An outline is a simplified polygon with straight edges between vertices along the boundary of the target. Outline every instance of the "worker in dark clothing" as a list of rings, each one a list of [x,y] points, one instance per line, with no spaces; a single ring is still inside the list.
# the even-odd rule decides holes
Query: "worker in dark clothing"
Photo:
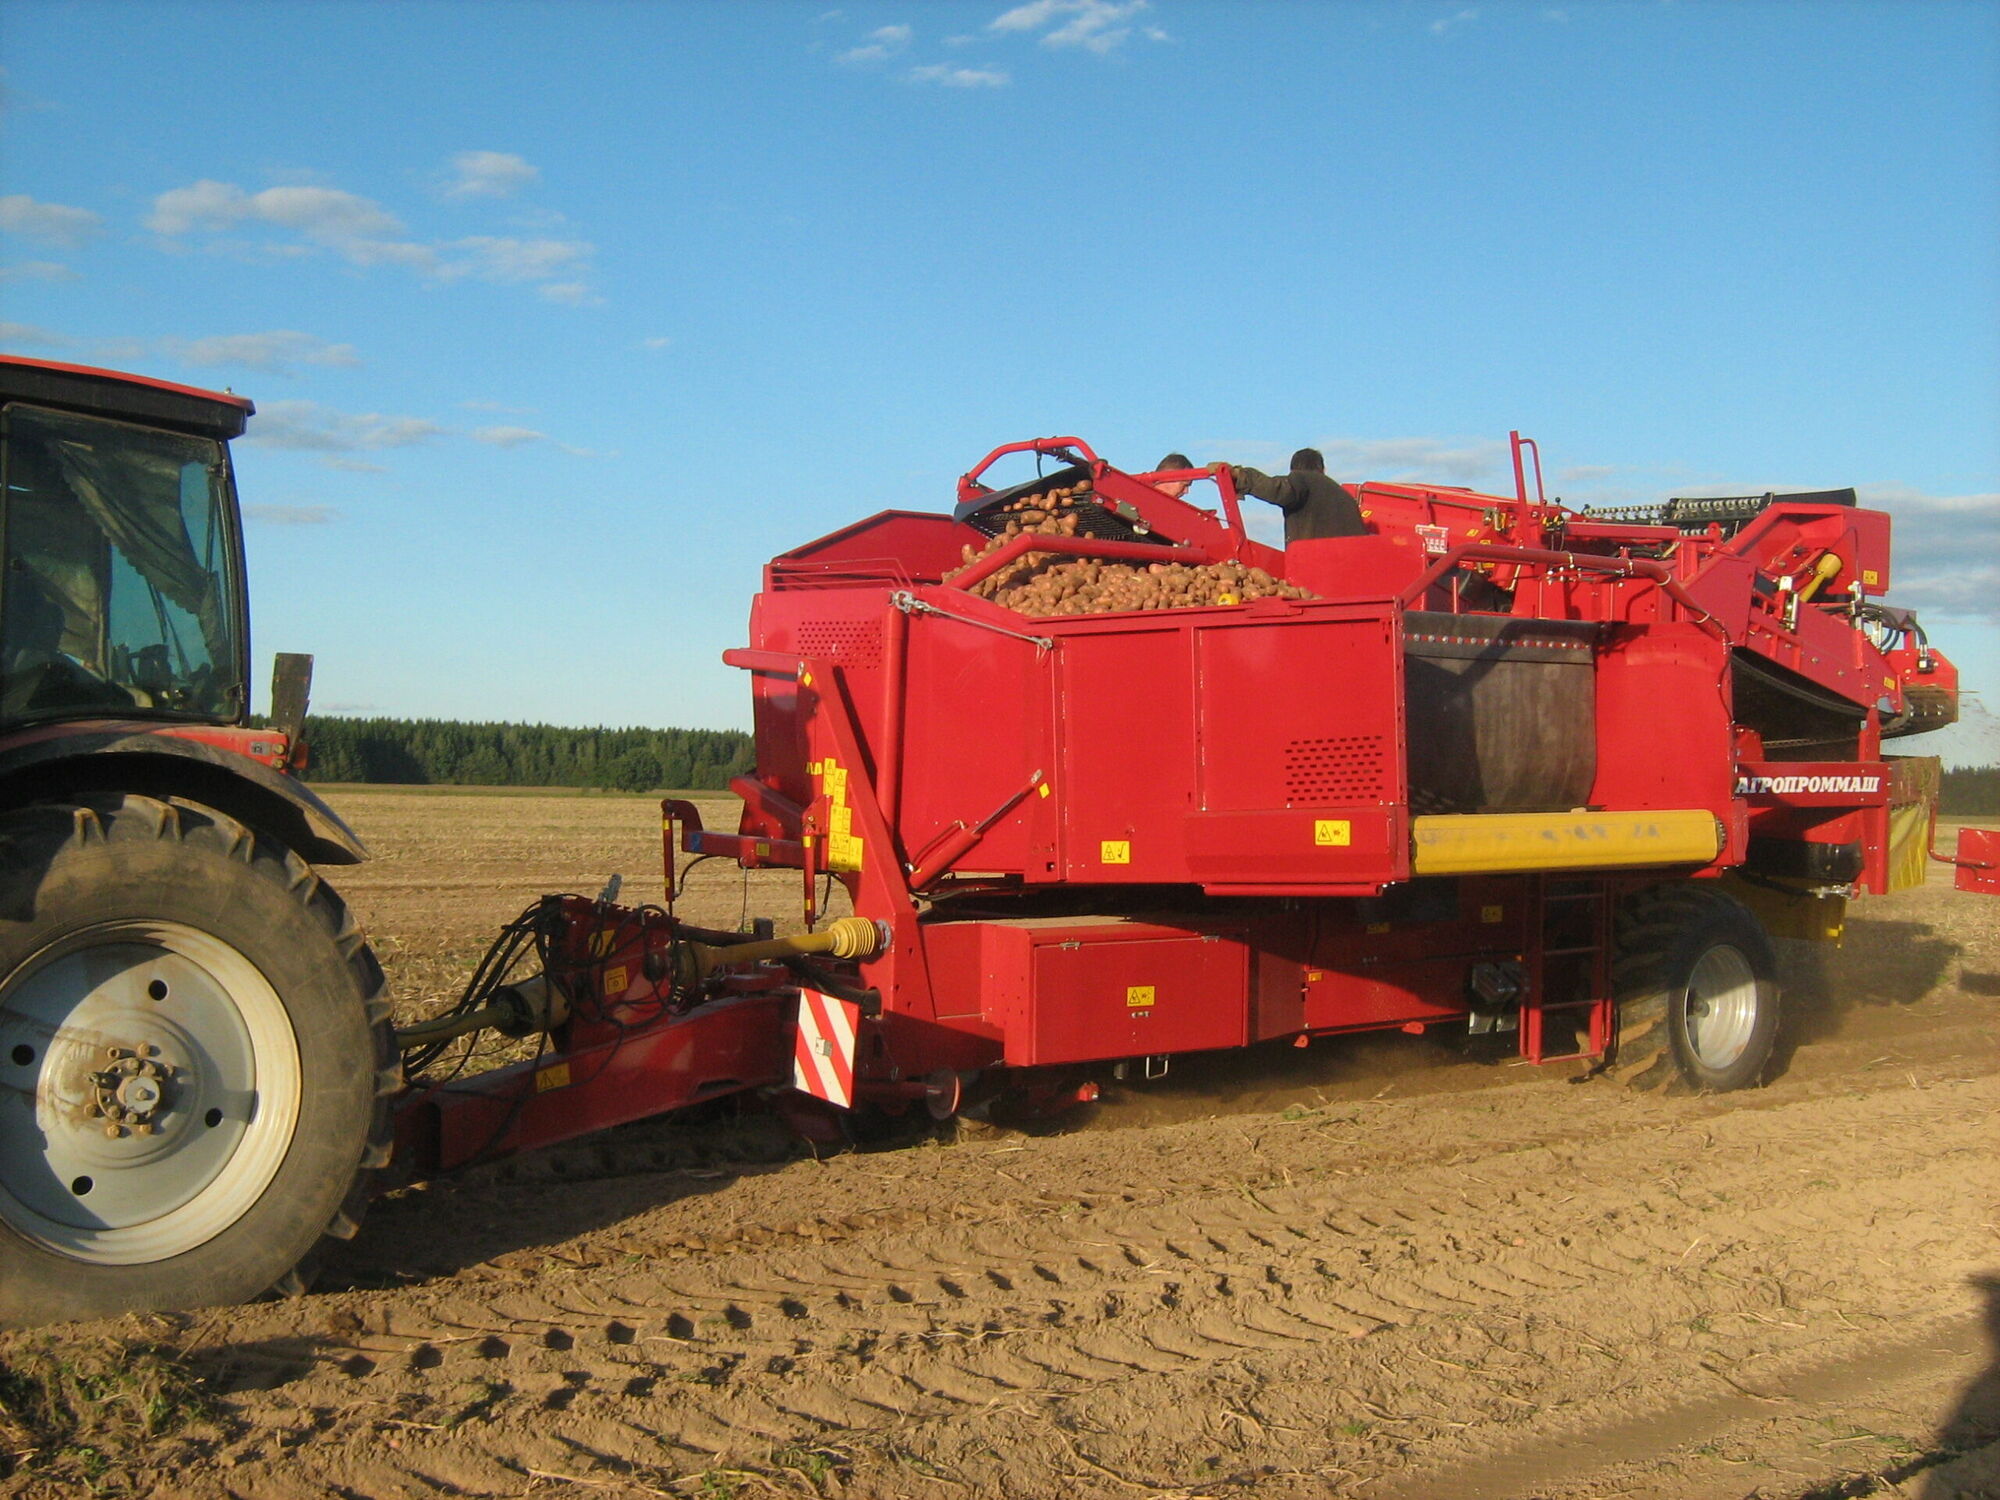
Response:
[[[1231,466],[1230,470],[1237,492],[1275,504],[1285,513],[1285,542],[1366,534],[1367,529],[1352,493],[1326,475],[1323,457],[1317,450],[1305,448],[1292,455],[1289,475],[1276,478],[1250,467]]]

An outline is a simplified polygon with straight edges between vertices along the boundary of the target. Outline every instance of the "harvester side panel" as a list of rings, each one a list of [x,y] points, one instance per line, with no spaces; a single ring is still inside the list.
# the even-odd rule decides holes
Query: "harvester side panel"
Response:
[[[1598,659],[1597,686],[1598,757],[1589,805],[1621,810],[1704,809],[1731,821],[1733,745],[1728,694],[1728,651],[1724,643],[1694,624],[1608,627]],[[1731,859],[1740,858],[1740,840],[1733,840]]]
[[[1018,798],[1014,814],[1001,816],[964,855],[956,870],[1019,874],[1055,859],[1053,831],[1039,816],[1040,796],[1024,797],[1038,771],[1045,783],[1054,776],[1057,751],[1052,741],[1055,662],[1032,642],[948,618],[917,614],[908,619],[904,671],[899,693],[901,729],[898,775],[901,790],[893,820],[908,861],[917,866],[958,830],[981,823],[1011,798]],[[879,753],[881,713],[863,707],[864,722],[877,726],[871,745]],[[863,704],[870,703],[868,684],[853,688]]]

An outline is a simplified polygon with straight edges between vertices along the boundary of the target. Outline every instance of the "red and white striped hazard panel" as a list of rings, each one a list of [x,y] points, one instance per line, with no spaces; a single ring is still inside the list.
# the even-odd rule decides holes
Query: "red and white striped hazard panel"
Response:
[[[795,1088],[842,1108],[852,1108],[855,1068],[856,1038],[861,1008],[808,988],[799,997],[794,1056],[793,1079]]]

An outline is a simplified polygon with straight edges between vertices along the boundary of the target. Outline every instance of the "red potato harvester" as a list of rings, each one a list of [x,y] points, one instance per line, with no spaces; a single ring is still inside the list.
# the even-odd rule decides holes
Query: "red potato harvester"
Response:
[[[736,832],[705,830],[689,803],[663,803],[666,907],[546,895],[505,928],[449,1012],[397,1031],[379,963],[321,870],[367,857],[356,836],[299,781],[310,657],[280,655],[269,724],[249,719],[246,576],[229,446],[255,412],[247,399],[108,371],[7,357],[0,366],[0,1326],[300,1291],[329,1241],[353,1236],[380,1168],[405,1181],[733,1094],[769,1093],[810,1128],[862,1107],[948,1115],[1012,1091],[1044,1108],[1090,1096],[1105,1073],[1157,1076],[1183,1053],[1368,1029],[1454,1027],[1648,1085],[1743,1088],[1764,1074],[1780,1002],[1768,934],[1835,939],[1848,897],[1920,883],[1934,824],[1937,762],[1883,756],[1884,740],[1953,721],[1957,678],[1908,613],[1887,607],[1890,520],[1843,491],[1577,513],[1530,492],[1519,440],[1513,498],[1414,484],[1359,487],[1369,535],[1269,548],[1247,537],[1227,469],[1127,475],[1068,437],[1002,447],[961,480],[951,514],[887,511],[775,558],[752,608],[747,649],[758,755]],[[799,872],[799,933],[704,931],[673,912],[680,855]],[[2000,890],[2000,835],[1963,831],[1956,860],[1961,888]],[[459,1038],[490,1028],[523,1039],[524,1061],[467,1077]],[[1033,455],[1039,478],[994,490],[981,475],[1008,454]],[[854,914],[821,921],[827,883],[844,886]]]
[[[1769,935],[1837,940],[1848,898],[1920,884],[1934,828],[1938,762],[1883,756],[1883,742],[1955,720],[1957,676],[1908,613],[1877,602],[1890,583],[1889,516],[1857,506],[1853,491],[1690,500],[1593,514],[1542,499],[1534,444],[1515,437],[1516,495],[1403,483],[1356,489],[1371,534],[1270,548],[1248,537],[1227,469],[1128,475],[1067,436],[998,448],[961,480],[952,514],[886,511],[774,558],[751,609],[750,646],[724,657],[751,676],[758,769],[733,783],[744,809],[735,832],[706,829],[690,803],[663,803],[670,906],[676,852],[800,871],[802,937],[697,932],[664,911],[553,897],[524,919],[544,957],[540,977],[404,1036],[435,1050],[449,1031],[495,1019],[550,1039],[533,1062],[416,1092],[402,1112],[405,1153],[430,1172],[746,1089],[797,1089],[834,1109],[923,1105],[939,1118],[1009,1088],[1049,1101],[1093,1097],[1102,1074],[1159,1076],[1177,1054],[1378,1028],[1512,1033],[1529,1061],[1576,1060],[1643,1085],[1728,1090],[1761,1081],[1780,1002]],[[1962,888],[1994,888],[1995,835],[1966,831],[1956,859]],[[995,490],[981,476],[1008,454],[1033,454],[1039,477]],[[825,881],[842,884],[856,913],[814,932]],[[1211,510],[1172,496],[1192,480],[1213,488]]]

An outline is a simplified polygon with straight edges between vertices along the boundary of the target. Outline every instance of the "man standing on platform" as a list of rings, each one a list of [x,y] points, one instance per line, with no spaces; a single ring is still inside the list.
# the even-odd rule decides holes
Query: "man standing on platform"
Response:
[[[1323,456],[1316,449],[1304,448],[1292,455],[1289,474],[1276,478],[1253,468],[1232,465],[1230,471],[1238,493],[1276,504],[1284,513],[1286,545],[1296,541],[1367,534],[1367,529],[1354,496],[1343,486],[1326,476]]]

